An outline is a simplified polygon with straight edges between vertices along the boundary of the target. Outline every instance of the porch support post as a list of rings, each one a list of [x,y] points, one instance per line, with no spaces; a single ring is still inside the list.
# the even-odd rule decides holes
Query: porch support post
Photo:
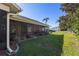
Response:
[[[10,28],[9,30],[10,24],[10,14],[8,12],[7,17],[7,48],[9,52],[12,52],[12,49],[10,47]]]

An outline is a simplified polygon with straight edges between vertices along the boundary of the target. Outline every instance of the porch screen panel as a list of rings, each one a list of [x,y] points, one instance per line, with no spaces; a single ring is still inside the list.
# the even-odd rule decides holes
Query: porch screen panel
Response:
[[[7,28],[6,29],[7,25],[6,27],[7,23],[7,12],[3,10],[0,9],[0,49],[6,49],[6,30]]]

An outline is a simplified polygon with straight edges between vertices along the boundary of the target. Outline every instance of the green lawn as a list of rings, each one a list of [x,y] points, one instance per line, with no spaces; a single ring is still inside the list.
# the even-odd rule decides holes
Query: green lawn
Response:
[[[48,35],[41,36],[35,39],[30,40],[28,41],[24,41],[22,44],[21,42],[20,49],[16,55],[21,56],[19,55],[24,56],[61,56],[59,55],[72,56],[79,55],[79,42],[77,38],[76,40],[76,36],[74,34],[67,32],[55,32],[51,33]]]

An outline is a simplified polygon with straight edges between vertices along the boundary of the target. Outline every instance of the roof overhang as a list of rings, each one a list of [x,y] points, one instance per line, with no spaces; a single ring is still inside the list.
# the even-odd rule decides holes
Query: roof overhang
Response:
[[[47,25],[37,21],[23,16],[17,15],[15,16],[11,16],[10,19],[15,21],[27,23],[39,25],[44,26],[46,27]]]
[[[22,9],[15,3],[2,3],[5,5],[10,7],[10,12],[13,13],[18,13],[22,11]]]

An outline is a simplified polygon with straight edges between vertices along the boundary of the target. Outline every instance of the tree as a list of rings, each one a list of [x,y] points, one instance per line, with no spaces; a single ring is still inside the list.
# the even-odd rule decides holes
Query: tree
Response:
[[[65,11],[67,13],[75,13],[77,9],[78,7],[79,9],[79,3],[65,3],[63,4],[62,4],[60,9],[63,11]]]
[[[58,20],[59,24],[60,30],[65,31],[68,29],[68,19],[67,21],[68,17],[66,16],[62,16],[59,18],[59,22]]]
[[[60,25],[61,27],[60,28],[62,28],[63,27],[63,28],[66,27],[67,29],[71,29],[73,32],[75,32],[76,34],[79,34],[79,4],[78,3],[65,3],[61,5],[61,8],[60,9],[68,14],[66,16],[64,16],[64,18],[61,16],[60,20],[62,21],[62,23],[61,22],[59,22]],[[64,27],[61,25],[66,24],[66,26],[64,26]],[[63,19],[63,20],[62,19]]]
[[[76,11],[73,15],[74,16],[70,18],[72,19],[71,22],[71,27],[74,32],[79,35],[79,9],[78,7]]]
[[[45,24],[48,22],[49,18],[47,18],[49,17],[45,18],[44,17],[43,22],[45,22]]]

